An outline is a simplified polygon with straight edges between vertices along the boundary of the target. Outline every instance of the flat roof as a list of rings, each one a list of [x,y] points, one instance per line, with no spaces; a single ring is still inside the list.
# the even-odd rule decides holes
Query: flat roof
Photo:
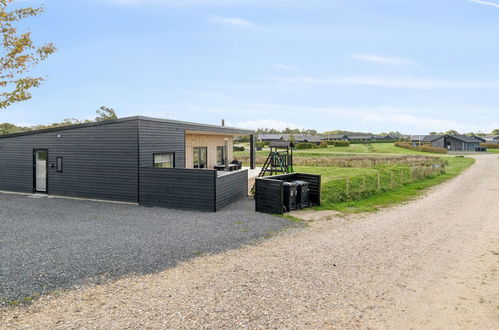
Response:
[[[171,123],[185,125],[187,130],[193,130],[201,128],[206,129],[208,132],[210,128],[214,129],[218,132],[223,131],[231,134],[242,135],[247,135],[256,134],[255,131],[239,128],[231,127],[190,122],[173,120],[140,116],[134,116],[130,117],[127,117],[104,121],[79,124],[62,126],[53,127],[36,130],[25,131],[21,132],[0,135],[0,139],[21,136],[53,132],[64,130],[69,130],[73,129],[106,125],[122,122],[137,120]]]

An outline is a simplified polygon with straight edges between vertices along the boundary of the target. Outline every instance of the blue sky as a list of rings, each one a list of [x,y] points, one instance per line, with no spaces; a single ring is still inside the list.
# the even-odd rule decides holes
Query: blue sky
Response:
[[[37,41],[53,41],[59,51],[33,72],[48,77],[43,86],[34,91],[32,100],[0,110],[0,121],[27,125],[49,123],[72,117],[82,119],[94,117],[96,109],[102,105],[113,107],[120,117],[140,115],[217,124],[223,117],[230,125],[250,128],[265,127],[285,127],[312,128],[320,131],[339,129],[379,132],[396,130],[407,133],[423,133],[453,129],[460,131],[489,132],[499,125],[499,0],[310,0],[304,1],[282,0],[17,0],[18,5],[44,5],[46,11],[41,16],[26,22]]]

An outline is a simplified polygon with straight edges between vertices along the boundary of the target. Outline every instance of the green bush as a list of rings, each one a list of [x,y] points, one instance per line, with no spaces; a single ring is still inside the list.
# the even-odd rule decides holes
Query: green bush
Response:
[[[399,147],[417,151],[427,152],[438,153],[448,153],[448,150],[444,148],[436,147],[429,145],[413,146],[411,143],[407,142],[396,142],[394,146]]]
[[[243,146],[234,146],[233,149],[233,151],[245,151],[245,147]]]
[[[298,149],[312,149],[316,146],[314,144],[305,142],[301,142],[303,143],[298,143],[295,148]]]
[[[483,147],[485,147],[489,149],[499,149],[499,143],[481,143],[480,145]]]
[[[334,178],[324,183],[322,187],[322,197],[323,202],[329,204],[360,200],[368,197],[380,192],[385,192],[392,191],[406,184],[428,178],[437,176],[441,174],[445,173],[445,167],[437,168],[430,166],[425,166],[403,167],[398,166],[390,168],[378,168],[378,173],[373,174]]]
[[[256,145],[257,148],[264,148],[265,147],[265,143],[263,142],[257,142]]]
[[[332,141],[334,142],[334,146],[337,147],[348,147],[350,146],[350,142],[349,141],[339,140],[337,141]]]

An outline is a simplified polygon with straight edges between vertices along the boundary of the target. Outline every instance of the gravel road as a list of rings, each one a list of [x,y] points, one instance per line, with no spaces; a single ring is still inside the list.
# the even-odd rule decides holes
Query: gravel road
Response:
[[[218,253],[241,246],[258,238],[271,235],[291,224],[288,220],[254,212],[254,201],[249,198],[238,202],[216,213],[191,212],[102,202],[9,194],[0,194],[0,303],[19,300],[36,295],[87,283],[97,283],[131,274],[144,274],[161,271],[182,261],[209,253]]]
[[[499,279],[497,271],[499,259],[499,159],[497,155],[477,156],[477,163],[457,178],[429,191],[426,196],[410,203],[372,214],[312,222],[307,229],[297,229],[257,245],[192,260],[157,274],[127,278],[114,282],[67,292],[59,296],[46,296],[27,308],[12,308],[3,311],[1,322],[3,328],[39,327],[44,328],[229,328],[239,327],[260,328],[292,328],[499,329]]]

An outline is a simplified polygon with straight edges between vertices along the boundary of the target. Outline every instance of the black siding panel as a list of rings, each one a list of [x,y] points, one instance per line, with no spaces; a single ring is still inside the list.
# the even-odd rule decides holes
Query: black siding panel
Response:
[[[247,196],[248,194],[248,170],[243,170],[241,171],[233,172],[217,177],[216,196],[216,206],[217,210],[218,210],[234,202]]]
[[[140,204],[147,206],[157,206],[176,209],[206,211],[215,211],[215,197],[216,171],[210,170],[183,169],[151,168],[140,168]]]
[[[298,180],[310,182],[309,190],[310,188],[310,202],[314,205],[319,206],[321,201],[321,176],[303,173],[290,173],[292,174],[287,174],[261,178],[256,178],[256,211],[258,212],[276,214],[282,214],[283,194],[282,182],[286,182]]]
[[[283,186],[282,181],[269,179],[257,178],[256,181],[256,211],[259,212],[273,214],[283,214]]]
[[[153,153],[170,152],[175,152],[175,166],[178,168],[185,168],[185,129],[176,123],[152,121],[141,119],[139,120],[140,144],[139,142],[140,151],[140,167],[153,167]]]
[[[26,135],[0,139],[0,190],[23,192],[32,192],[33,182],[33,149],[48,149],[49,153],[48,186],[48,194],[75,197],[101,199],[131,202],[138,202],[137,127],[137,120],[112,122],[108,124]],[[49,166],[56,163],[56,157],[63,157],[63,172],[57,172],[55,167]]]

